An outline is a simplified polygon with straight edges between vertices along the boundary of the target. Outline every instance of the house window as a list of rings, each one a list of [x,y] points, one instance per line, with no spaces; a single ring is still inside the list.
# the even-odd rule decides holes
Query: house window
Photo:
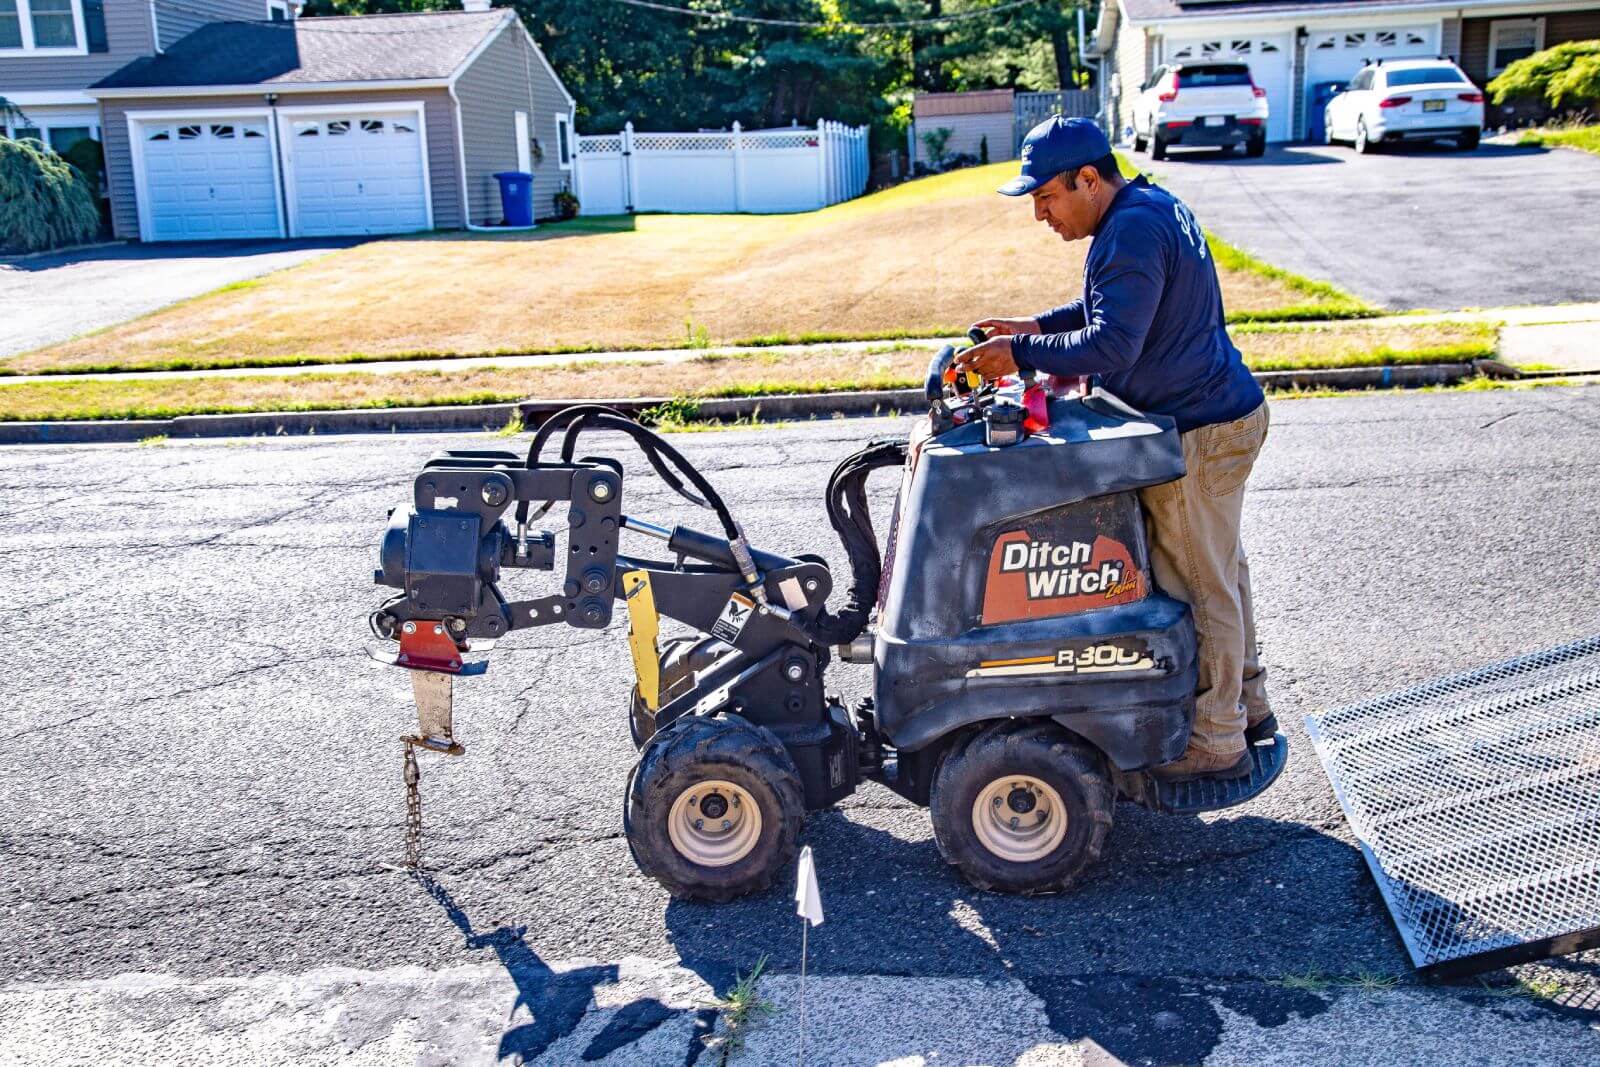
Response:
[[[570,116],[565,113],[559,113],[555,116],[557,135],[556,139],[558,162],[561,169],[571,169],[571,147]]]
[[[0,50],[56,52],[82,52],[82,0],[0,0]]]
[[[349,120],[332,120],[327,123],[327,131],[329,136],[340,136],[348,134],[351,128]]]
[[[289,7],[286,0],[268,0],[267,8],[270,21],[277,22],[288,21],[290,17]]]
[[[1544,19],[1493,20],[1490,25],[1489,60],[1488,74],[1492,77],[1504,71],[1511,63],[1529,56],[1543,49]]]
[[[16,0],[0,0],[0,48],[23,48],[20,13]]]
[[[63,154],[81,141],[92,139],[94,131],[89,126],[64,126],[48,128],[48,142],[53,150],[58,154]]]

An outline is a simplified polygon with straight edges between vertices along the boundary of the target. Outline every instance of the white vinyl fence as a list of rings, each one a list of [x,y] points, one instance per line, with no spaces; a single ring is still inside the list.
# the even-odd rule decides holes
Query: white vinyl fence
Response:
[[[605,215],[635,212],[718,213],[775,213],[811,211],[861,195],[869,173],[868,129],[824,120],[814,129],[797,127],[745,132],[736,122],[729,132],[635,132],[630,122],[618,135],[578,136],[575,163],[575,190],[583,215]]]

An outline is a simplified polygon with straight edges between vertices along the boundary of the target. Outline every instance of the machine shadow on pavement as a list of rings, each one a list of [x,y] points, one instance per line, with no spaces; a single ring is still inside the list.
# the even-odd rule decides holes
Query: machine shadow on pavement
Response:
[[[552,1045],[571,1034],[583,1021],[595,997],[595,988],[618,981],[619,969],[616,965],[590,966],[562,972],[554,971],[525,940],[526,928],[501,925],[488,932],[478,931],[444,885],[431,875],[421,872],[411,875],[418,887],[436,902],[462,934],[467,951],[491,949],[515,985],[518,998],[505,1015],[515,1019],[519,1010],[527,1013],[528,1021],[514,1024],[502,1034],[496,1058],[517,1063],[535,1063]],[[599,1060],[645,1035],[685,1010],[671,1008],[654,998],[638,998],[621,1007],[581,1053],[584,1061]],[[694,1064],[705,1045],[702,1039],[713,1032],[717,1015],[715,1008],[692,1010],[696,1017],[683,1063]],[[724,975],[708,981],[719,991],[728,984]]]
[[[1141,863],[1115,831],[1106,857],[1072,892],[1026,897],[976,891],[940,860],[931,840],[902,838],[832,811],[809,816],[805,835],[817,852],[827,921],[810,939],[809,974],[825,976],[879,975],[1020,982],[1040,1000],[1051,1027],[1063,1041],[1090,1041],[1123,1062],[1198,1063],[1220,1042],[1225,1024],[1213,1001],[1266,1027],[1326,1012],[1331,1002],[1312,992],[1274,982],[1287,974],[1336,967],[1319,954],[1311,964],[1297,949],[1317,940],[1299,928],[1305,917],[1274,916],[1245,889],[1191,899],[1189,909],[1141,908],[1125,899],[1150,892]],[[666,928],[684,964],[711,983],[767,954],[767,973],[799,973],[799,939],[789,879],[766,892],[717,906],[673,900],[666,908]],[[1298,823],[1251,816],[1233,819],[1226,835],[1196,817],[1148,816],[1122,805],[1117,812],[1125,830],[1160,830],[1141,847],[1238,834],[1309,846],[1330,863],[1361,865],[1353,847]],[[1409,970],[1371,884],[1355,907],[1382,926],[1372,936],[1386,947],[1397,974]],[[1235,958],[1284,951],[1287,958],[1270,973],[1202,969],[1204,958]],[[1177,947],[1173,961],[1138,959],[1139,942]],[[1207,912],[1240,914],[1261,909],[1259,922],[1195,922]],[[1134,920],[1109,933],[1106,911],[1131,909]],[[929,1051],[910,1044],[895,1053],[909,1057]],[[726,959],[732,945],[749,953],[749,959]],[[1202,866],[1208,859],[1197,857],[1179,861]],[[1206,930],[1204,945],[1195,942],[1197,928]]]

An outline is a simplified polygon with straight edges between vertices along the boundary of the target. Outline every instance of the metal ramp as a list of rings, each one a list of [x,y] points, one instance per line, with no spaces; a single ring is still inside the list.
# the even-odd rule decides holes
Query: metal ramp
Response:
[[[1432,977],[1455,977],[1600,945],[1600,635],[1306,718],[1308,733],[1415,966]]]

